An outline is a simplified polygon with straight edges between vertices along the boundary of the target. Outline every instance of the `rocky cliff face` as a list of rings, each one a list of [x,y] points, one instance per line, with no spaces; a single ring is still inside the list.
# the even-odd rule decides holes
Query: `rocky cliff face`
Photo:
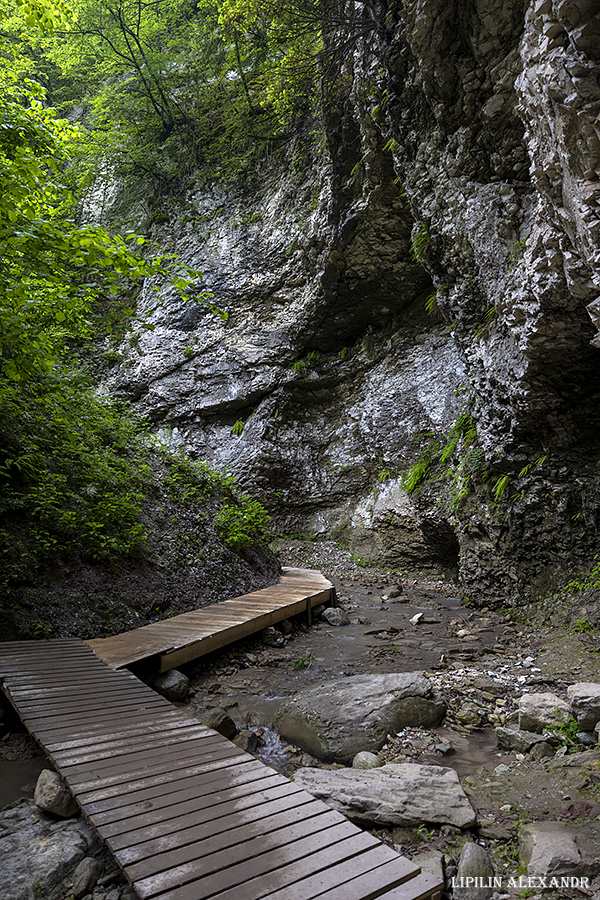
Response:
[[[400,566],[438,564],[459,569],[464,588],[482,602],[541,590],[557,576],[590,565],[597,547],[599,434],[596,422],[600,335],[599,261],[600,29],[592,0],[503,0],[407,0],[371,6],[372,32],[357,49],[328,113],[324,138],[299,137],[286,165],[266,164],[256,183],[241,190],[198,184],[155,230],[160,239],[202,270],[216,304],[230,314],[224,322],[204,308],[167,298],[150,318],[156,328],[131,341],[109,379],[110,387],[138,400],[156,423],[194,454],[226,466],[266,501],[284,527],[345,537],[358,552]],[[420,493],[407,494],[403,477],[417,461],[434,460],[456,438]],[[468,439],[454,427],[458,420],[473,428]],[[138,302],[150,309],[150,293]]]

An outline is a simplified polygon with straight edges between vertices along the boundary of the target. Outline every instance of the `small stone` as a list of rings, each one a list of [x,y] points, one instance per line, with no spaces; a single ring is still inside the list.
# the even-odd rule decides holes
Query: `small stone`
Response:
[[[361,769],[371,769],[381,767],[382,763],[381,759],[375,754],[368,751],[361,751],[355,755],[352,762],[352,768]]]
[[[234,739],[234,743],[243,750],[251,754],[255,753],[258,747],[258,737],[255,733],[247,729],[242,729]]]
[[[344,626],[350,624],[350,620],[346,611],[338,607],[337,608],[331,607],[324,610],[322,617],[324,619],[332,626]]]
[[[182,673],[175,669],[173,669],[153,679],[153,688],[159,693],[167,699],[174,702],[181,702],[187,697],[190,687],[189,679]]]
[[[228,739],[233,740],[238,732],[237,726],[228,714],[221,708],[213,708],[203,719],[204,724],[216,731]]]
[[[576,738],[583,744],[586,746],[595,746],[596,740],[594,733],[587,731],[581,731],[576,734]]]
[[[75,900],[79,900],[94,889],[102,870],[102,866],[100,862],[92,857],[85,857],[77,866],[73,875],[72,894]]]
[[[442,742],[435,744],[433,748],[435,752],[439,753],[444,756],[452,754],[456,752],[454,746],[449,742]]]
[[[38,808],[64,818],[68,818],[78,813],[79,808],[68,787],[61,777],[54,771],[46,769],[40,773],[35,787],[34,802]]]
[[[555,757],[556,748],[550,743],[546,741],[541,741],[533,746],[529,754],[529,758],[534,761],[538,761],[544,758]]]
[[[292,633],[293,627],[288,619],[282,621],[279,625],[282,633],[286,636]]]

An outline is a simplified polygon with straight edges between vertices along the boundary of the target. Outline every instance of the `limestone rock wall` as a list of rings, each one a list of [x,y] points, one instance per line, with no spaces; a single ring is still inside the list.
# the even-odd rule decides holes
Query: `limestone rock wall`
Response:
[[[589,564],[597,548],[598,380],[600,335],[599,232],[599,27],[592,0],[467,0],[406,0],[397,4],[374,0],[365,11],[373,27],[349,61],[339,93],[328,108],[323,138],[300,134],[284,165],[275,160],[245,189],[196,185],[155,231],[159,240],[202,269],[214,303],[230,315],[224,322],[204,307],[167,298],[148,318],[155,327],[132,338],[108,378],[109,387],[139,401],[171,441],[228,468],[262,497],[284,527],[312,533],[342,535],[361,553],[398,565],[457,565],[465,589],[482,602],[543,589],[555,576]],[[419,495],[406,495],[402,479],[427,441],[445,442],[460,412],[469,411],[477,430],[481,470],[461,508],[443,503],[448,484],[432,482]],[[428,317],[424,301],[435,292],[440,313]],[[498,502],[492,487],[506,475],[506,489]],[[155,301],[149,290],[138,302],[150,312]]]

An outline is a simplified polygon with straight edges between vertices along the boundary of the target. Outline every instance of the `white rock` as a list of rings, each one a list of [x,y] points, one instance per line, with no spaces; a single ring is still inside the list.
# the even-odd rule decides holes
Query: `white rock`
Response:
[[[389,765],[369,770],[346,769],[342,770],[300,769],[295,775],[295,783],[347,816],[351,821],[387,825],[418,825],[424,822],[454,825],[461,828],[470,827],[476,823],[476,815],[462,788],[457,773],[451,768],[406,763]]]

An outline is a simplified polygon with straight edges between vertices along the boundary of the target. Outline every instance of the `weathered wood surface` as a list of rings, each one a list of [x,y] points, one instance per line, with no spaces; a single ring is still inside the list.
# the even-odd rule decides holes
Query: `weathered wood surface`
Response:
[[[77,640],[0,643],[0,682],[2,689],[71,789],[82,810],[108,846],[140,900],[375,900],[440,900],[442,885],[434,878],[265,765],[169,703],[126,670],[111,668],[84,642]],[[327,591],[312,578],[305,579],[295,603],[303,603]]]
[[[160,657],[160,668],[163,672],[214,651],[315,606],[332,599],[332,584],[317,571],[284,567],[279,583],[270,587],[111,637],[92,640],[87,642],[109,666],[119,669],[153,656]]]

